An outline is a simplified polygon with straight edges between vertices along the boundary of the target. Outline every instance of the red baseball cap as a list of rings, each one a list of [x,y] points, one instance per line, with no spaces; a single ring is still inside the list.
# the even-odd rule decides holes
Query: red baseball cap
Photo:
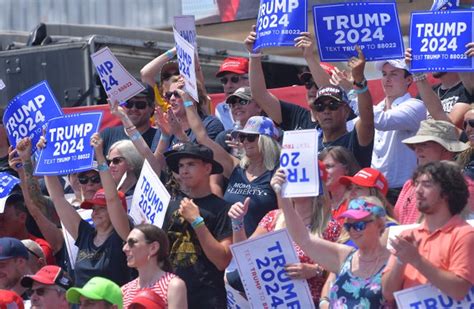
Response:
[[[23,287],[30,288],[33,286],[33,282],[35,281],[42,284],[49,285],[58,285],[66,290],[73,286],[73,283],[70,277],[60,267],[52,265],[42,267],[35,275],[28,275],[23,277],[20,282]]]
[[[13,291],[7,290],[0,290],[0,309],[6,309],[13,308],[24,309],[24,304],[22,299],[18,294]],[[16,305],[16,307],[13,306]]]
[[[233,73],[241,75],[244,74],[248,74],[249,63],[248,59],[244,58],[236,57],[227,57],[223,62],[220,67],[218,72],[216,73],[216,77],[219,77],[226,73]]]
[[[133,298],[133,299],[129,306],[133,309],[132,305],[140,305],[148,309],[162,309],[166,308],[166,305],[162,298],[156,293],[152,290],[150,289],[146,289],[141,291]]]
[[[388,184],[387,180],[383,174],[379,171],[375,169],[371,168],[363,168],[352,177],[348,176],[343,176],[339,178],[339,182],[344,185],[348,185],[351,183],[364,187],[371,187],[379,189],[385,196],[388,191]]]
[[[94,195],[92,199],[90,200],[86,200],[81,203],[80,207],[84,209],[92,209],[93,205],[106,206],[106,200],[105,193],[104,189],[99,189]],[[118,195],[121,201],[123,207],[127,212],[127,205],[124,192],[118,191]]]

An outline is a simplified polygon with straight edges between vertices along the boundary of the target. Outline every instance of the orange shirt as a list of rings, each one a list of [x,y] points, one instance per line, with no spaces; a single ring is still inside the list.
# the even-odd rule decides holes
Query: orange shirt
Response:
[[[418,228],[412,229],[415,239],[420,241],[418,250],[421,255],[436,267],[450,272],[474,284],[474,228],[458,215],[451,218],[444,226],[430,233],[423,222]],[[404,275],[403,289],[409,288],[429,282],[419,271],[410,264],[407,264]],[[392,258],[385,272],[392,268],[393,264],[397,260]]]

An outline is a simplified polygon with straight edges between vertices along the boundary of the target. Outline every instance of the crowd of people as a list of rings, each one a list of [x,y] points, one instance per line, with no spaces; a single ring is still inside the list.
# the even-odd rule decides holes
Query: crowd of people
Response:
[[[315,308],[395,308],[394,292],[429,282],[454,300],[463,300],[474,283],[474,228],[466,221],[474,215],[474,72],[433,72],[440,84],[430,85],[425,74],[410,73],[411,50],[407,49],[405,59],[378,61],[375,66],[380,75],[385,97],[379,102],[373,101],[365,76],[366,62],[363,51],[356,46],[357,56],[350,58],[344,70],[318,60],[311,34],[303,32],[294,42],[309,66],[298,76],[306,90],[307,108],[281,100],[267,89],[262,64],[262,52],[253,50],[256,34],[254,26],[244,41],[249,58],[227,57],[216,73],[227,97],[212,109],[198,60],[196,67],[198,102],[187,93],[175,60],[176,48],[170,49],[146,65],[140,72],[147,89],[124,104],[109,101],[111,113],[123,123],[93,135],[90,142],[95,154],[94,166],[90,170],[63,176],[35,177],[31,139],[25,138],[9,149],[4,127],[0,127],[0,150],[4,156],[2,170],[20,178],[20,184],[9,194],[0,217],[0,304],[12,308],[227,308],[226,284],[235,289],[245,298],[245,288],[229,246],[285,227],[290,233],[299,262],[284,265],[289,278],[307,280]],[[322,195],[284,199],[280,190],[286,181],[287,173],[279,164],[283,131],[313,129],[318,131],[318,164]],[[172,197],[162,227],[132,220],[128,212],[145,159],[161,180]],[[419,224],[389,239],[387,229],[395,224]],[[466,56],[474,57],[473,41],[466,48]],[[414,85],[419,97],[412,97],[407,89]],[[42,136],[37,148],[47,147],[48,141]]]

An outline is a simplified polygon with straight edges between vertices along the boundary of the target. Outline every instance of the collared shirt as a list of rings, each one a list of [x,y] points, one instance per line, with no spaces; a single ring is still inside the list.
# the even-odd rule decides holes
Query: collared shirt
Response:
[[[402,140],[414,136],[419,128],[420,122],[426,118],[426,109],[422,101],[412,98],[408,92],[394,101],[390,109],[384,110],[385,106],[385,100],[374,107],[374,124],[375,128],[374,143],[371,166],[384,174],[388,181],[389,188],[398,188],[402,187],[406,180],[410,178],[417,164],[415,154],[409,147],[402,143]]]
[[[418,251],[420,255],[426,259],[437,268],[447,271],[474,284],[474,228],[470,225],[458,215],[455,215],[443,226],[432,232],[429,231],[425,223],[412,230],[413,235],[416,241],[419,242]],[[407,264],[404,272],[403,289],[410,288],[421,284],[425,284],[429,281],[415,268],[411,264]],[[397,262],[392,256],[388,265],[384,272],[390,271]]]
[[[215,115],[221,122],[224,126],[225,131],[226,130],[233,129],[234,122],[230,109],[229,105],[224,101],[216,105],[215,110]]]

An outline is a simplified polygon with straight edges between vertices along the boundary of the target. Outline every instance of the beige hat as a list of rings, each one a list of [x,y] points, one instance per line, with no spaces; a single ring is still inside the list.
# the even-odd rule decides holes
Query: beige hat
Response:
[[[413,144],[417,144],[429,141],[435,142],[439,144],[449,151],[454,153],[461,152],[469,148],[469,145],[460,141],[459,140],[459,136],[456,127],[452,123],[445,121],[429,119],[421,121],[419,129],[415,136],[406,139],[401,142],[405,143],[408,146],[413,149]]]

